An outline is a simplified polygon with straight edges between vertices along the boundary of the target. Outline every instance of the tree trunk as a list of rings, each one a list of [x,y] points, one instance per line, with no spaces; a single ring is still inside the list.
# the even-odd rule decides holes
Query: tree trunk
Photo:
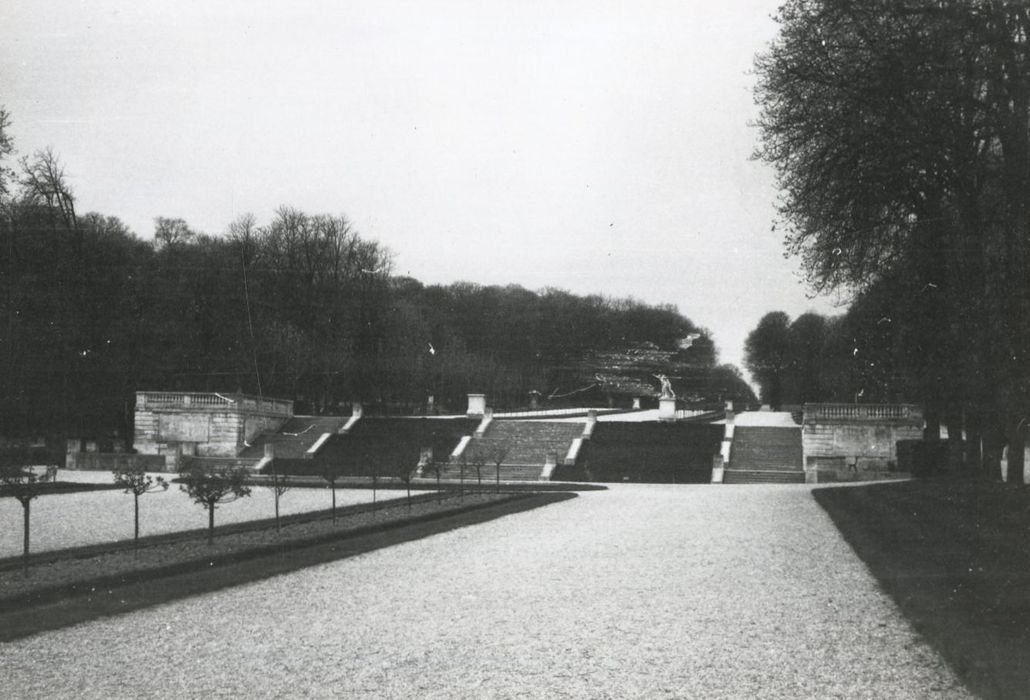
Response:
[[[337,521],[336,506],[336,499],[335,482],[332,482],[330,486],[331,486],[332,496],[332,521],[335,526]]]
[[[139,528],[139,494],[134,494],[134,557],[138,552]]]
[[[23,553],[24,573],[27,577],[29,569],[30,543],[30,513],[31,499],[22,500],[23,510]]]
[[[1000,461],[1005,443],[1005,439],[996,415],[989,414],[985,418],[985,423],[982,430],[983,450],[983,476],[986,481],[996,482],[1001,480]]]
[[[215,503],[207,503],[209,518],[208,545],[213,545],[214,525],[214,517]]]
[[[1007,483],[1024,486],[1024,452],[1026,441],[1026,428],[1025,421],[1015,414],[1010,420],[1007,444],[1008,448],[1007,471]]]
[[[500,462],[496,466],[496,493],[500,494]]]

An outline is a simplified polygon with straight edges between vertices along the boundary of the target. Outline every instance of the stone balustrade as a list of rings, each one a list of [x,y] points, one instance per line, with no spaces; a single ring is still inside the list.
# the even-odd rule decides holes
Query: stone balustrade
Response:
[[[136,392],[136,404],[138,409],[172,408],[196,410],[221,410],[233,409],[247,413],[257,413],[290,417],[293,412],[293,401],[260,397],[239,394],[228,396],[217,393],[187,392]]]
[[[858,422],[862,421],[885,422],[905,422],[922,423],[923,417],[921,407],[910,404],[856,404],[834,403],[809,403],[804,406],[804,423],[843,422]]]

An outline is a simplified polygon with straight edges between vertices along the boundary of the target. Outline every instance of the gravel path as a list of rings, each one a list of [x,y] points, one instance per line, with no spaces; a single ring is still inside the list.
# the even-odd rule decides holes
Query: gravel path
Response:
[[[620,485],[607,492],[582,493],[577,499],[233,589],[0,645],[0,675],[8,697],[281,697],[314,696],[428,698],[468,697],[625,698],[878,698],[969,697],[944,663],[911,629],[802,486],[658,486]]]
[[[40,496],[31,502],[30,548],[36,552],[133,538],[133,497],[122,490],[111,490]],[[145,495],[140,498],[140,518],[141,536],[208,527],[207,511],[190,500],[189,496],[181,491],[178,484],[172,484],[168,490]],[[269,487],[253,487],[251,496],[216,508],[216,525],[233,523],[274,517],[274,497]],[[23,544],[21,505],[14,498],[0,498],[0,557],[21,555]],[[331,496],[325,488],[295,488],[286,492],[280,499],[280,512],[284,515],[327,509],[331,506]],[[91,483],[112,483],[112,473],[60,470],[59,480]],[[337,507],[372,502],[371,489],[341,489],[337,490]],[[379,489],[377,500],[404,498],[405,491]],[[162,474],[166,479],[176,475]]]

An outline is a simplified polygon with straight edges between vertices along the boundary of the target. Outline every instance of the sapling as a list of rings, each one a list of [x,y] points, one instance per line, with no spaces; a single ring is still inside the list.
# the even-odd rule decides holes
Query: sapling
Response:
[[[246,468],[233,466],[221,467],[206,467],[199,465],[191,465],[179,474],[181,481],[180,488],[196,503],[204,507],[208,512],[208,543],[213,545],[214,527],[214,513],[216,506],[229,503],[251,494],[251,489],[246,483],[250,473]]]
[[[146,472],[143,464],[128,464],[114,470],[113,475],[114,482],[125,489],[124,494],[132,493],[134,497],[134,556],[138,555],[138,547],[140,527],[139,514],[139,498],[143,495],[160,491],[167,491],[169,484],[162,476],[154,477]]]
[[[32,452],[23,448],[8,448],[0,452],[0,496],[8,496],[17,499],[23,508],[23,556],[24,574],[28,576],[30,549],[30,521],[31,501],[42,493],[50,470],[43,474],[34,471],[30,465],[32,461]]]

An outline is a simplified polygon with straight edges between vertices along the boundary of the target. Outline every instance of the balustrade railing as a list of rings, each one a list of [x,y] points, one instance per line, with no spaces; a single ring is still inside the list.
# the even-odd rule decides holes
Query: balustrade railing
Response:
[[[246,412],[256,412],[287,416],[292,415],[292,401],[244,395],[227,396],[217,393],[185,392],[136,392],[136,407],[219,409],[233,408]]]
[[[804,416],[806,421],[819,420],[912,420],[922,416],[919,407],[911,404],[851,404],[821,403],[819,404],[806,404],[804,408]]]

